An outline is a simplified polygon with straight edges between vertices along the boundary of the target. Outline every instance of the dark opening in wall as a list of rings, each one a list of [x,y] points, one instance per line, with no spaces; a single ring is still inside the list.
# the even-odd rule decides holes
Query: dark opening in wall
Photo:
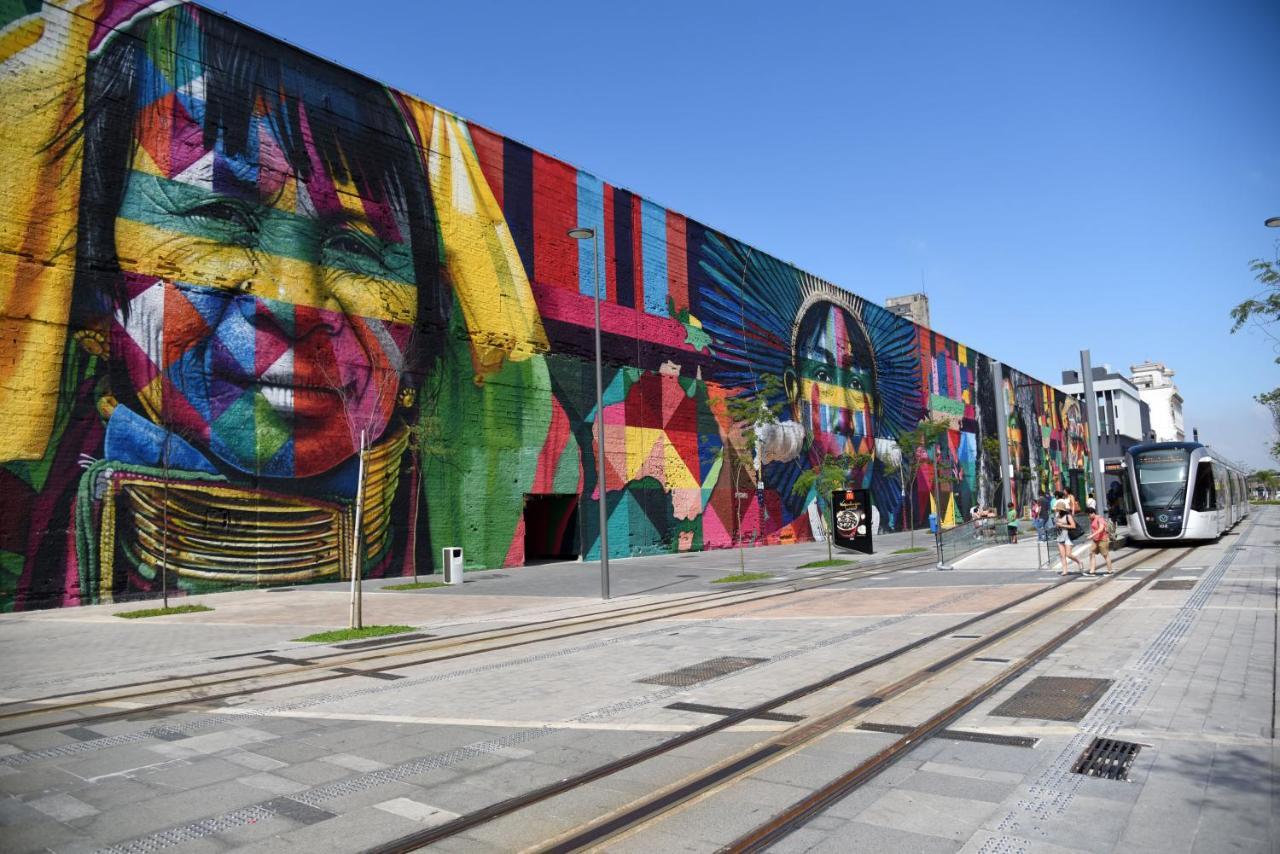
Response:
[[[525,564],[543,561],[575,559],[580,555],[578,528],[578,508],[579,496],[575,494],[526,494],[524,502],[525,545]]]

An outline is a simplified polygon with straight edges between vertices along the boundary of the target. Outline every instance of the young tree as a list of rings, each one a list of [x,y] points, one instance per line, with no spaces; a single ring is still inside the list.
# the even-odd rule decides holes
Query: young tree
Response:
[[[898,436],[898,444],[902,451],[902,470],[906,476],[905,481],[911,485],[909,526],[911,530],[911,546],[914,547],[914,506],[915,492],[914,485],[925,463],[932,463],[935,471],[935,495],[939,469],[937,462],[938,446],[945,439],[949,426],[948,422],[939,420],[925,419],[919,422],[917,427]],[[938,510],[938,522],[941,527],[941,506]]]
[[[980,469],[986,483],[984,488],[980,490],[980,500],[993,504],[1008,503],[1017,499],[1012,496],[1006,497],[1002,495],[1001,485],[1003,481],[1000,470],[1000,443],[998,438],[989,436],[983,438],[981,444],[983,455],[983,464]]]
[[[325,376],[325,383],[337,396],[352,439],[357,442],[358,456],[357,486],[350,558],[352,576],[351,581],[349,628],[356,629],[363,628],[362,609],[362,582],[364,555],[364,537],[363,516],[365,496],[366,458],[370,444],[375,437],[373,433],[386,402],[396,393],[400,380],[398,371],[388,367],[371,367],[365,398],[357,402],[354,389],[337,377]]]
[[[733,455],[731,463],[729,453],[723,457],[731,470],[729,474],[733,490],[736,525],[735,529],[740,560],[740,570],[745,573],[745,556],[743,538],[743,502],[756,496],[758,486],[762,479],[761,440],[762,428],[777,421],[785,400],[782,382],[777,376],[767,374],[760,376],[755,387],[723,400],[723,410],[737,427],[741,438],[741,455]],[[743,460],[752,460],[749,467]]]
[[[1233,323],[1232,334],[1248,324],[1272,340],[1274,349],[1280,352],[1280,336],[1271,330],[1280,320],[1280,258],[1272,261],[1256,259],[1250,262],[1250,268],[1254,273],[1255,280],[1262,286],[1261,290],[1234,307],[1230,313]],[[1269,446],[1269,454],[1280,462],[1280,387],[1268,391],[1256,395],[1255,400],[1267,408],[1272,418],[1277,437]],[[1280,365],[1280,355],[1274,360]]]
[[[837,455],[825,454],[820,461],[800,474],[792,489],[793,493],[798,496],[807,496],[811,489],[814,493],[822,519],[828,551],[828,561],[833,560],[832,543],[832,532],[834,528],[834,521],[831,517],[832,506],[829,495],[835,491],[846,487],[851,471],[864,468],[873,458],[870,454],[857,453]]]

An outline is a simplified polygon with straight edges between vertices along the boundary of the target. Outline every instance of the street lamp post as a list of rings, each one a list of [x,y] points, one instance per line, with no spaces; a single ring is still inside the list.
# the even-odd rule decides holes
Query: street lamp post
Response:
[[[610,599],[609,586],[606,475],[605,450],[605,418],[603,408],[602,363],[600,307],[600,285],[598,236],[594,228],[578,227],[569,231],[568,235],[576,240],[591,239],[593,248],[595,376],[596,384],[596,421],[598,430],[597,445],[597,464],[599,499],[600,553],[602,600]]]

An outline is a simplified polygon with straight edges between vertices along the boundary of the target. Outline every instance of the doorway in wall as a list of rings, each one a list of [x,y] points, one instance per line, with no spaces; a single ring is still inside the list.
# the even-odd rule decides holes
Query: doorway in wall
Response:
[[[579,496],[575,494],[526,494],[524,502],[525,564],[551,561],[576,559],[580,553],[578,526],[578,510]]]

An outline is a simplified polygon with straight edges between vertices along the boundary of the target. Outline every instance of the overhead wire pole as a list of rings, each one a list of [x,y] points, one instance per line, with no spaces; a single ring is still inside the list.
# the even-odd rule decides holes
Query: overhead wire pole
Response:
[[[1080,351],[1081,365],[1088,428],[1090,433],[1089,447],[1095,507],[1105,494],[1103,487],[1103,472],[1099,449],[1099,423],[1097,403],[1093,387],[1090,351],[1087,349]]]
[[[605,420],[603,406],[599,255],[598,247],[599,239],[594,228],[578,227],[569,231],[568,235],[577,240],[592,239],[594,288],[594,325],[597,439],[597,473],[599,496],[600,556],[601,570],[601,593],[603,601],[610,599],[608,556],[608,526],[605,455]]]

